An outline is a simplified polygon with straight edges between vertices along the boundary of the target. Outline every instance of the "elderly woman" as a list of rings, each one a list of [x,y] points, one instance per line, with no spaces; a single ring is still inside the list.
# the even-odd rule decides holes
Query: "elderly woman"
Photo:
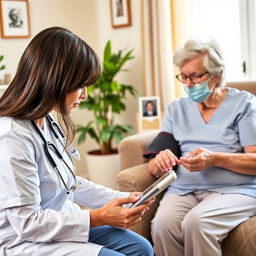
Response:
[[[256,100],[253,94],[224,86],[224,64],[222,54],[215,42],[205,42],[189,40],[183,48],[177,50],[174,55],[174,62],[181,72],[175,77],[181,82],[187,96],[174,101],[169,105],[164,117],[161,132],[152,143],[145,155],[151,158],[147,169],[154,177],[159,177],[169,169],[175,166],[178,178],[168,189],[161,202],[152,223],[152,236],[156,256],[175,256],[192,255],[199,256],[222,255],[221,248],[221,243],[230,231],[244,221],[256,214]]]

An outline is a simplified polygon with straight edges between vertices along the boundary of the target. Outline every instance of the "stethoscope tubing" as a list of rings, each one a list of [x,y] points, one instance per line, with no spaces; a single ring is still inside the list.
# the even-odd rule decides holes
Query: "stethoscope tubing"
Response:
[[[32,125],[34,129],[41,139],[43,143],[43,145],[44,151],[48,160],[59,176],[63,184],[67,191],[67,195],[74,191],[77,187],[78,185],[76,179],[76,177],[73,171],[66,162],[56,146],[53,143],[46,140],[39,128],[36,124],[34,120],[31,120]],[[50,147],[51,147],[59,159],[63,162],[70,172],[75,182],[76,183],[69,188],[66,183],[61,173],[58,168],[58,167],[51,154],[50,153]],[[54,135],[56,139],[58,139],[63,146],[67,154],[71,161],[73,166],[74,166],[73,160],[63,144],[59,137],[59,135],[64,139],[66,138],[65,137],[63,133],[55,121],[48,115],[47,114],[46,119],[50,128]]]

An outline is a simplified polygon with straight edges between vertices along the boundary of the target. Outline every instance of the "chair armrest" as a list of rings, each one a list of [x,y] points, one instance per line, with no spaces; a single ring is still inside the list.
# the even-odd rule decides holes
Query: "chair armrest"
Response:
[[[136,166],[126,169],[118,173],[117,177],[117,181],[120,191],[132,192],[135,191],[142,192],[157,179],[147,172],[147,163]],[[164,191],[157,196],[157,197],[154,203],[150,206],[149,210],[145,213],[140,223],[137,224],[130,229],[140,234],[145,237],[152,242],[150,232],[151,221],[155,214],[155,212],[163,195]]]
[[[239,225],[229,233],[227,237],[223,240],[222,245],[223,256],[242,256],[240,255],[246,256],[255,255],[256,249],[256,231],[255,233],[256,227],[256,216],[254,216]]]
[[[227,82],[226,86],[229,87],[235,88],[241,90],[247,91],[255,95],[256,95],[256,81],[239,81],[235,82]]]
[[[158,131],[149,131],[151,132],[147,132],[139,134],[132,135],[125,138],[119,143],[118,147],[118,151],[120,156],[120,160],[121,170],[138,165],[142,164],[146,162],[146,158],[143,158],[143,154],[145,150],[152,141],[154,138],[158,133]]]
[[[131,192],[136,191],[141,192],[144,190],[156,180],[152,175],[148,173],[147,168],[148,163],[144,163],[144,164],[139,165],[126,169],[122,171],[117,174],[117,181],[119,188],[120,191],[124,191]]]

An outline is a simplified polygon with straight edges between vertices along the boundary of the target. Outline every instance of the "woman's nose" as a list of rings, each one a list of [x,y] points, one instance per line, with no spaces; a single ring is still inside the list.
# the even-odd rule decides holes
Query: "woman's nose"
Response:
[[[189,77],[188,76],[185,83],[186,87],[192,87],[196,84],[193,82],[192,81],[190,77]]]
[[[80,97],[80,99],[86,99],[87,97],[87,91],[85,86],[82,90]]]

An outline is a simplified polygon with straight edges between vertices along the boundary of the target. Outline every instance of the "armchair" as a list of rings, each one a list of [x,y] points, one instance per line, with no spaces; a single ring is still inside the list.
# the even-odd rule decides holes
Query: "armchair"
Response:
[[[143,153],[155,136],[157,135],[158,131],[154,131],[152,132],[147,132],[130,136],[126,138],[120,143],[118,148],[120,156],[121,168],[122,171],[118,174],[117,179],[120,191],[142,191],[156,180],[154,177],[147,172],[147,160],[142,157]],[[229,233],[222,243],[223,256],[250,256],[255,255],[256,249],[256,215],[241,224]],[[162,199],[163,193],[156,197],[157,198],[155,202],[145,214],[143,217],[141,222],[130,229],[142,235],[151,241],[150,228],[150,224],[160,200]],[[227,86],[249,91],[254,94],[256,94],[256,82],[237,82],[228,84]]]

